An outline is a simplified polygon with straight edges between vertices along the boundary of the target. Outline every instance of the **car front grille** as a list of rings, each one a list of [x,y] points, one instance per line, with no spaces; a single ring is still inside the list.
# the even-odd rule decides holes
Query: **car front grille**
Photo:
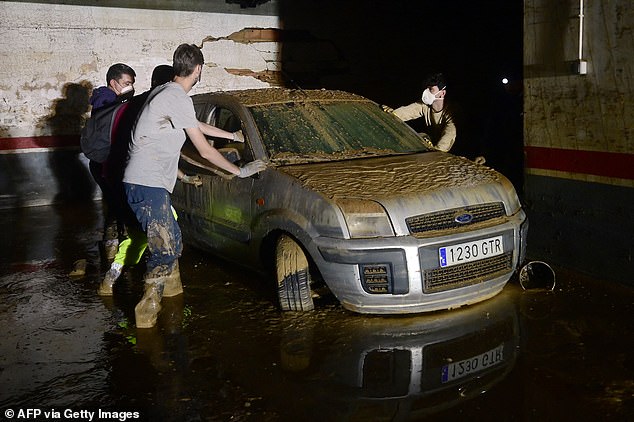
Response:
[[[436,231],[447,230],[459,228],[489,221],[505,216],[505,211],[503,203],[499,202],[456,208],[432,213],[409,217],[405,220],[410,234],[418,234]],[[471,215],[471,220],[466,223],[458,223],[457,217],[466,214]]]
[[[423,289],[424,293],[435,293],[473,285],[500,275],[509,271],[512,269],[512,251],[505,254],[473,262],[442,268],[431,269],[424,272],[424,278]]]

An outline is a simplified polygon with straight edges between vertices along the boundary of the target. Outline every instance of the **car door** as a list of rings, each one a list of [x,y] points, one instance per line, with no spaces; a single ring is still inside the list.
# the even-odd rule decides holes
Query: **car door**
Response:
[[[252,193],[254,178],[241,179],[237,177],[227,178],[213,173],[211,177],[212,193],[211,203],[212,211],[212,223],[215,233],[227,243],[223,247],[233,244],[237,247],[246,245],[251,240],[251,223],[253,208]],[[224,156],[237,165],[241,165],[245,162],[251,161],[252,157],[247,140],[243,143],[229,141],[225,139],[213,138],[214,145]],[[237,114],[227,107],[213,107],[210,124],[230,132],[234,132],[243,128]]]
[[[256,205],[253,199],[253,191],[258,183],[262,181],[258,175],[243,179],[233,176],[202,158],[191,142],[187,139],[182,150],[179,165],[186,174],[199,174],[203,183],[199,187],[178,183],[172,197],[179,212],[183,214],[181,226],[190,243],[221,254],[226,258],[243,262],[250,252],[249,248],[252,237],[251,227]],[[193,99],[198,120],[232,132],[243,129],[249,114],[241,115],[239,106],[231,101],[223,102],[221,98],[210,98],[199,97]],[[262,148],[258,147],[257,140],[249,139],[248,130],[243,130],[245,137],[245,144],[221,138],[207,137],[208,141],[230,161],[239,166],[243,165],[253,160],[255,156],[262,156]]]

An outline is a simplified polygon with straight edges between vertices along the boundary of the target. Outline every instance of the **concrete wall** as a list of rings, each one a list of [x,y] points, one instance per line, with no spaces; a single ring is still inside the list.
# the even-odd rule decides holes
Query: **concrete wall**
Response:
[[[634,223],[631,215],[634,202],[634,56],[631,49],[634,44],[634,3],[630,0],[526,0],[524,34],[524,130],[526,161],[526,198],[532,220],[530,240],[534,250],[541,250],[546,258],[608,278],[634,284]],[[587,72],[579,71],[579,60],[587,63]],[[580,41],[580,18],[581,2],[584,9]]]
[[[94,87],[104,85],[107,68],[113,63],[124,62],[133,67],[137,74],[135,89],[140,93],[149,88],[151,72],[157,64],[171,64],[173,51],[181,43],[202,44],[206,62],[202,80],[191,93],[267,86],[276,82],[279,69],[278,38],[279,18],[273,14],[254,14],[255,8],[244,8],[237,2],[183,2],[181,6],[198,5],[198,10],[166,10],[136,9],[131,6],[153,2],[91,2],[99,4],[128,4],[127,8],[21,2],[3,2],[0,11],[0,51],[3,58],[0,67],[0,207],[47,204],[54,201],[88,198],[98,195],[87,171],[85,159],[78,149],[78,135],[88,111],[88,95]],[[205,11],[219,9],[222,13]]]

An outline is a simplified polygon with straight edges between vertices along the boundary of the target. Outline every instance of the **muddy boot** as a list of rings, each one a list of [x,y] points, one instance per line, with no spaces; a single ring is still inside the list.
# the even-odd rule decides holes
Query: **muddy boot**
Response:
[[[112,239],[104,242],[104,250],[105,256],[107,261],[111,261],[114,260],[118,250],[119,243],[118,239]]]
[[[123,266],[119,263],[113,262],[110,268],[106,274],[104,278],[97,291],[100,296],[113,296],[113,286],[116,281],[121,275]]]
[[[151,328],[155,326],[158,314],[161,309],[161,304],[160,304],[163,293],[164,285],[166,277],[160,277],[156,278],[146,279],[144,296],[136,306],[135,309],[136,328]]]
[[[183,290],[180,276],[178,259],[174,264],[172,272],[166,277],[165,286],[163,293],[163,297],[171,297],[179,295],[183,293]]]
[[[119,244],[118,236],[116,221],[111,221],[104,227],[103,242],[103,251],[105,260],[109,262],[115,259]]]

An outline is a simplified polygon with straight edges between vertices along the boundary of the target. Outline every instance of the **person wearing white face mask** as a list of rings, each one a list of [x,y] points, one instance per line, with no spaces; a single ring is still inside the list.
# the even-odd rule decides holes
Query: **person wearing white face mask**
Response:
[[[112,261],[117,251],[120,238],[124,238],[124,223],[120,217],[120,213],[116,205],[115,195],[105,177],[103,164],[90,159],[89,164],[90,173],[102,192],[102,201],[104,205],[104,219],[103,248],[107,259]],[[126,101],[134,96],[135,71],[129,66],[123,63],[116,63],[109,68],[106,74],[107,85],[94,89],[89,100],[93,111],[117,103]]]
[[[445,104],[446,85],[445,80],[442,74],[438,73],[427,78],[425,82],[425,89],[422,95],[421,101],[416,102],[393,110],[388,107],[384,106],[384,110],[391,112],[404,121],[408,121],[424,117],[424,127],[423,131],[428,135],[435,147],[442,151],[448,152],[454,144],[456,137],[456,128],[452,117]]]
[[[122,101],[134,94],[134,86],[136,74],[134,70],[129,66],[123,63],[116,63],[109,68],[106,74],[106,79],[107,85],[94,89],[90,98],[90,103],[93,110],[103,107],[116,101]]]

